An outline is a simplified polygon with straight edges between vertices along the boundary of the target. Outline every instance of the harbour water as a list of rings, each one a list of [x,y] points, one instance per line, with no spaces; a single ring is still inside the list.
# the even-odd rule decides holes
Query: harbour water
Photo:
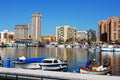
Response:
[[[1,58],[5,61],[8,57],[12,60],[13,60],[21,56],[25,56],[27,58],[31,58],[29,57],[33,58],[40,57],[46,58],[50,58],[50,57],[68,61],[68,72],[74,72],[79,73],[79,70],[80,66],[83,67],[85,67],[86,61],[92,59],[96,59],[96,62],[102,64],[103,64],[103,62],[107,60],[107,61],[111,62],[110,63],[113,67],[112,71],[112,75],[119,76],[120,76],[120,52],[101,52],[98,50],[90,50],[82,48],[56,48],[58,47],[51,48],[39,47],[41,48],[37,47],[21,47],[17,48],[13,47],[9,47],[5,48],[0,48],[0,52]],[[11,62],[10,66],[13,67],[14,67],[13,63]],[[5,64],[4,66],[6,66]]]

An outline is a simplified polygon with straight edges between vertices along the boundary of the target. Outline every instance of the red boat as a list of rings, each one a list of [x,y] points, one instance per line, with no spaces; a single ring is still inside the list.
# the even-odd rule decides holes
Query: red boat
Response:
[[[112,69],[112,66],[107,67],[103,67],[103,65],[99,66],[95,68],[97,69],[92,70],[87,68],[84,68],[80,67],[80,73],[84,74],[88,74],[101,75],[110,73]]]

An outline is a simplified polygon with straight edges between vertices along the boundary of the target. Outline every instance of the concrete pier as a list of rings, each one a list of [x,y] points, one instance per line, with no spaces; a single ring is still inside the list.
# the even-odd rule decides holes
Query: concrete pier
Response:
[[[45,80],[41,78],[43,78],[46,78],[52,80],[50,79],[57,80],[55,79],[60,80],[120,80],[120,77],[118,76],[109,76],[103,75],[105,76],[101,75],[93,75],[83,74],[77,73],[63,72],[59,72],[49,71],[35,70],[20,69],[10,68],[4,68],[0,67],[0,74],[4,76],[5,74],[6,76],[6,77],[11,75],[15,77],[15,79],[18,79],[19,80],[20,77],[27,77],[29,80],[30,77],[39,78],[42,80]]]

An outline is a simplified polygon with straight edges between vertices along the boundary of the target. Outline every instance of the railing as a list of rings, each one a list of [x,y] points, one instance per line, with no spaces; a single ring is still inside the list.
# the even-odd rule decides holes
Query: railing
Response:
[[[0,71],[0,80],[1,80],[1,78],[7,79],[6,80],[11,78],[15,80],[22,80],[26,79],[33,80],[120,80],[120,77],[118,76],[109,76],[95,75],[90,75],[77,73],[63,72],[57,72],[49,71],[35,70],[20,69],[10,68],[2,68],[1,66]]]

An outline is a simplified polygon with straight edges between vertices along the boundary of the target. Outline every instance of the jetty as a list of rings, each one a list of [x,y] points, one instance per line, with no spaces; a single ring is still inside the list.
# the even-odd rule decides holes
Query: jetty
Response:
[[[3,80],[1,79],[6,80],[10,79],[15,80],[22,80],[26,79],[33,80],[120,80],[120,77],[119,76],[115,76],[99,75],[94,75],[82,74],[78,73],[64,72],[50,71],[34,70],[22,69],[10,68],[6,68],[0,67],[0,80]]]

